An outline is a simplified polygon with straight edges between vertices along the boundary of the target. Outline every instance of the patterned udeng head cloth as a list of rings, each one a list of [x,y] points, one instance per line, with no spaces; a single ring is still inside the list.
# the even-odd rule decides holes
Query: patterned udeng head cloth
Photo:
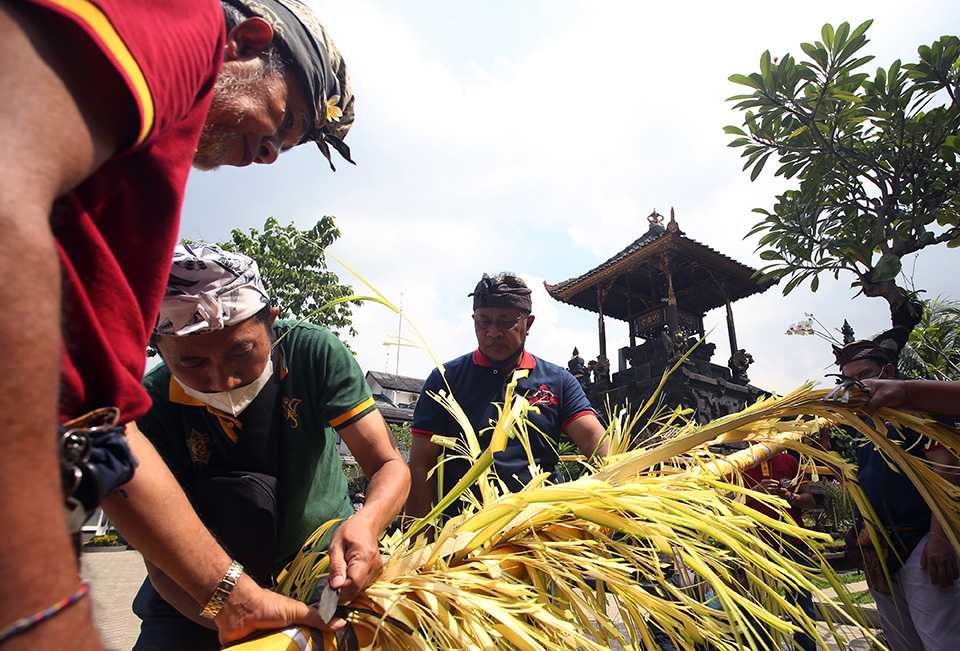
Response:
[[[868,340],[855,341],[842,347],[832,346],[837,366],[842,366],[853,361],[864,359],[871,359],[882,365],[896,364],[902,351],[908,342],[911,331],[921,319],[923,312],[923,305],[914,298],[909,298],[891,309],[891,319],[893,327]]]
[[[511,307],[530,312],[532,307],[531,291],[521,278],[510,272],[502,272],[492,276],[484,273],[473,292],[467,295],[473,297],[473,305],[474,309],[486,307]]]
[[[837,366],[842,367],[851,362],[866,359],[873,360],[882,366],[896,361],[897,357],[896,351],[885,347],[873,340],[859,340],[843,346],[832,346]]]
[[[274,41],[285,55],[292,60],[308,100],[308,124],[314,125],[306,131],[303,142],[314,141],[335,171],[331,158],[330,147],[334,148],[347,162],[354,163],[344,140],[354,121],[354,100],[345,62],[310,8],[297,0],[224,0],[248,16],[259,16],[270,24],[274,32]]]
[[[180,245],[176,247],[166,293],[162,302],[154,334],[179,336],[204,333],[234,325],[254,315],[270,303],[256,263],[245,255],[225,251],[216,245],[198,243],[193,245]]]

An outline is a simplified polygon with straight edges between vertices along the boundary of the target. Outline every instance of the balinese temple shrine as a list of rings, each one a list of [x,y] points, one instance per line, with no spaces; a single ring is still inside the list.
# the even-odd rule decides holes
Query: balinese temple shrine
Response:
[[[671,208],[669,223],[655,211],[648,217],[649,227],[645,234],[602,264],[580,275],[555,284],[544,283],[547,291],[556,300],[598,314],[599,358],[585,363],[575,347],[568,368],[582,383],[594,405],[602,410],[608,399],[611,405],[628,403],[636,409],[655,391],[665,371],[676,365],[677,361],[704,337],[704,315],[713,308],[725,307],[731,355],[725,366],[713,362],[716,345],[704,340],[672,375],[661,393],[664,406],[682,405],[696,410],[697,419],[703,422],[741,409],[764,392],[750,383],[747,371],[754,358],[737,341],[732,305],[737,300],[765,291],[772,283],[756,279],[754,269],[684,235]],[[629,344],[617,351],[617,370],[612,373],[607,347],[607,329],[609,320],[621,320],[627,324]]]

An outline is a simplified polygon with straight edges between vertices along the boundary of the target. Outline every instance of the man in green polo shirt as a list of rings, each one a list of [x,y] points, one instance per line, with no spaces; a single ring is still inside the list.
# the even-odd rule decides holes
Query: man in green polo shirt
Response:
[[[330,586],[341,589],[341,600],[348,600],[372,582],[382,565],[378,545],[380,536],[399,511],[410,487],[409,473],[386,428],[353,355],[330,331],[314,325],[277,320],[253,259],[209,245],[178,246],[153,341],[164,362],[143,380],[154,404],[138,424],[176,476],[203,521],[230,554],[257,580],[268,585],[316,528],[333,518],[344,520],[329,540]],[[148,564],[149,574],[134,603],[134,611],[143,621],[136,651],[177,648],[218,649],[216,629],[206,629],[197,605],[158,569]],[[365,504],[355,515],[349,500],[337,440],[342,439],[370,480]]]

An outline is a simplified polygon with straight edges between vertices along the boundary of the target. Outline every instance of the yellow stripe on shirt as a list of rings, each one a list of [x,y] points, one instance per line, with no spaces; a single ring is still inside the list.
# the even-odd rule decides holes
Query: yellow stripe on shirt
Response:
[[[374,405],[374,401],[371,396],[354,407],[329,421],[329,425],[335,428],[368,409]]]
[[[205,403],[187,394],[179,383],[171,373],[168,390],[168,398],[170,402],[190,406],[205,406]]]
[[[223,431],[226,435],[233,443],[237,443],[238,439],[238,434],[242,428],[242,423],[239,419],[214,408],[187,394],[179,383],[171,373],[168,391],[168,398],[171,403],[204,408],[211,414],[216,417]]]
[[[153,126],[155,109],[150,89],[139,65],[106,15],[95,5],[88,0],[47,0],[52,4],[70,13],[92,30],[100,39],[119,64],[129,81],[141,109],[139,133],[135,144],[140,145],[149,134]]]

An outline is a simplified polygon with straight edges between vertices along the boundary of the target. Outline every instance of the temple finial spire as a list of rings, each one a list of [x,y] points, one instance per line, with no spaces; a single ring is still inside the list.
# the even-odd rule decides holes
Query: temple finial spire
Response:
[[[848,322],[847,319],[844,319],[844,323],[840,330],[843,338],[843,344],[846,345],[853,342],[855,334],[853,329]]]
[[[675,215],[675,210],[671,205],[670,214],[670,220],[667,226],[667,230],[673,232],[679,231],[679,227]]]

